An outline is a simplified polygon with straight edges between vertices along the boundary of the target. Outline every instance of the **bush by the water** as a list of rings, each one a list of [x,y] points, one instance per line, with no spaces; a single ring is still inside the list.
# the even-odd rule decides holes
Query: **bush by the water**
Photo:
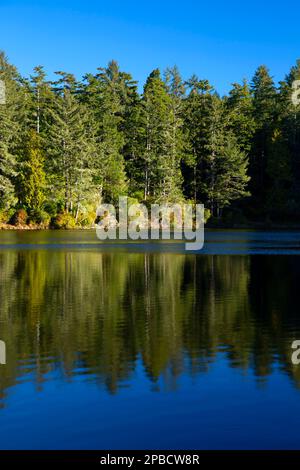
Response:
[[[61,213],[63,214],[59,214],[56,216],[51,218],[50,227],[54,229],[70,229],[75,228],[76,224],[75,218],[69,213]]]
[[[41,209],[36,209],[29,214],[28,222],[30,223],[47,226],[49,225],[51,218],[49,214],[45,211]]]
[[[16,211],[11,218],[10,221],[11,224],[16,226],[23,225],[27,225],[28,215],[25,209],[22,208],[17,210]]]

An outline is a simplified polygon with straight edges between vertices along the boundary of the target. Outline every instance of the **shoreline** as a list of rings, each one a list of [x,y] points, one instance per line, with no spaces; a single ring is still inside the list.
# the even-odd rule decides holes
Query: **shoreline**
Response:
[[[271,230],[300,230],[300,224],[283,224],[271,223],[266,224],[260,223],[238,224],[234,224],[230,225],[219,223],[221,224],[210,224],[208,223],[205,227],[205,229],[212,230],[264,230],[262,231]],[[48,226],[42,225],[22,225],[0,224],[0,231],[43,231],[74,231],[79,230],[83,231],[90,230],[95,230],[96,226],[92,226],[80,227],[80,226],[65,228],[53,228]]]
[[[39,231],[43,230],[50,231],[65,231],[70,230],[68,231],[79,230],[91,230],[96,228],[92,226],[84,227],[77,226],[79,227],[61,228],[53,228],[48,226],[35,224],[37,225],[18,225],[4,224],[0,224],[0,231]]]

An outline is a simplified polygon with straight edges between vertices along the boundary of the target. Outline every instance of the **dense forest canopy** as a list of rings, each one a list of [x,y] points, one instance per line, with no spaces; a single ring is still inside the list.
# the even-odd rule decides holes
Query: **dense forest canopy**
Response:
[[[56,80],[49,81],[42,66],[36,66],[31,77],[23,77],[1,52],[0,57],[0,79],[5,83],[6,103],[0,105],[0,223],[31,223],[65,227],[89,225],[94,221],[96,207],[99,201],[117,203],[119,195],[128,195],[132,200],[146,203],[191,201],[203,203],[211,217],[230,221],[300,221],[300,106],[293,98],[295,80],[300,80],[300,59],[283,80],[276,86],[266,66],[259,66],[250,82],[234,83],[227,96],[221,97],[209,82],[194,75],[185,81],[176,66],[161,73],[157,68],[149,74],[141,94],[131,74],[121,71],[115,60],[79,81],[71,74],[61,71],[56,72]]]

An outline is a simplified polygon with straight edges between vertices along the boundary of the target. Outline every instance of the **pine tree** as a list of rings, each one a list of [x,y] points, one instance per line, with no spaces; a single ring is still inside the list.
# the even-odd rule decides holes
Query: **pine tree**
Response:
[[[13,204],[14,200],[14,184],[13,182],[16,175],[15,166],[16,168],[16,162],[15,158],[9,151],[7,145],[4,140],[3,141],[0,136],[0,209],[9,208]],[[1,127],[3,124],[1,117],[1,109],[0,112],[0,117]]]
[[[292,196],[291,191],[292,174],[291,157],[288,140],[285,136],[280,124],[274,131],[271,141],[269,156],[266,171],[269,181],[269,190],[267,191],[265,205],[266,212],[272,217],[279,218],[285,217],[288,211]]]
[[[253,116],[253,108],[251,92],[245,79],[242,84],[234,83],[232,88],[229,93],[228,99],[226,101],[226,110],[228,110],[229,115],[227,116],[228,122],[228,128],[232,131],[236,138],[240,147],[244,152],[249,153],[251,146],[253,137],[255,130],[255,120]]]
[[[251,88],[253,96],[253,117],[255,121],[256,130],[253,138],[250,159],[249,173],[251,178],[250,189],[252,196],[251,204],[258,209],[258,213],[263,211],[265,204],[266,194],[269,187],[269,181],[267,177],[266,169],[268,165],[268,160],[270,156],[270,151],[271,141],[274,130],[278,110],[277,105],[277,92],[273,80],[269,74],[268,69],[264,66],[260,66],[255,73],[252,83]]]
[[[133,81],[131,75],[123,73],[123,85],[122,89],[125,90],[122,101],[124,104],[122,112],[122,119],[120,129],[122,130],[124,137],[124,145],[122,151],[125,163],[125,168],[128,184],[128,194],[133,197],[137,198],[139,200],[143,199],[142,183],[143,179],[143,162],[141,158],[142,150],[142,139],[141,137],[143,132],[142,127],[142,107],[141,98],[137,89],[137,82]]]
[[[194,76],[187,83],[190,89],[190,93],[186,102],[186,121],[192,152],[190,161],[193,168],[193,176],[189,175],[194,187],[194,198],[196,202],[201,202],[210,210],[212,215],[219,216],[221,209],[235,200],[248,195],[247,186],[249,179],[247,172],[248,161],[245,153],[242,149],[242,143],[238,143],[233,130],[237,131],[238,127],[243,128],[241,124],[231,118],[233,113],[228,113],[228,108],[233,105],[223,101],[213,90],[209,83],[205,80],[200,80]]]
[[[155,69],[148,78],[145,85],[142,101],[143,107],[142,117],[143,135],[143,152],[142,156],[144,164],[144,199],[150,198],[156,201],[172,202],[182,198],[180,164],[180,154],[178,154],[176,128],[178,121],[174,113],[174,108],[172,98],[168,93],[166,85],[161,78],[159,70]]]
[[[44,70],[44,67],[40,65],[34,68],[34,75],[30,75],[30,81],[26,82],[27,89],[30,96],[30,101],[28,104],[29,126],[36,130],[37,134],[44,134],[47,130],[46,122],[49,116],[49,111],[48,111],[51,101],[51,92],[50,83],[46,81],[46,74]]]
[[[0,79],[3,83],[5,88],[5,103],[0,104],[0,208],[7,208],[13,204],[15,200],[14,181],[16,174],[16,160],[20,146],[22,145],[22,130],[21,126],[23,113],[24,94],[21,83],[21,79],[15,67],[9,64],[8,60],[4,53],[0,51]]]
[[[30,214],[34,214],[41,209],[45,199],[45,189],[46,177],[44,167],[44,159],[39,136],[35,130],[30,130],[24,149],[24,152],[19,163],[19,172],[17,180],[17,191],[20,204],[26,208]]]
[[[300,171],[299,167],[300,149],[300,104],[294,105],[292,98],[294,91],[293,84],[296,80],[300,80],[300,60],[298,60],[284,80],[280,83],[278,100],[279,102],[279,114],[277,126],[273,136],[273,157],[268,168],[268,172],[272,181],[272,189],[269,193],[268,202],[268,210],[279,211],[279,216],[282,217],[283,211],[287,215],[299,219],[300,215],[299,207],[300,201]]]
[[[82,201],[89,198],[93,199],[95,195],[95,186],[93,182],[95,150],[95,146],[90,116],[84,105],[80,104],[70,90],[65,88],[63,92],[55,97],[51,114],[52,121],[49,127],[49,143],[47,151],[48,155],[47,162],[47,170],[50,175],[48,182],[54,198],[57,201],[62,201],[66,212],[70,212],[77,216]]]
[[[141,201],[176,202],[184,198],[204,203],[214,215],[219,215],[223,207],[239,205],[251,219],[271,217],[275,219],[292,218],[300,220],[300,105],[292,101],[294,80],[300,80],[300,60],[294,65],[277,90],[266,66],[257,68],[249,90],[248,82],[234,83],[228,96],[221,98],[207,81],[194,76],[184,83],[176,67],[167,69],[163,80],[157,68],[148,77],[142,94],[138,93],[137,83],[113,61],[93,75],[89,74],[79,83],[72,74],[62,71],[57,72],[57,81],[47,82],[43,66],[37,66],[29,79],[21,77],[16,68],[9,63],[4,53],[0,53],[0,80],[4,81],[6,92],[6,104],[0,104],[0,210],[14,208],[17,200],[32,214],[47,206],[52,215],[63,207],[77,219],[80,210],[100,198],[104,201],[116,203],[119,196],[127,194]],[[246,199],[249,186],[252,196]],[[243,198],[245,203],[232,203]]]
[[[170,158],[169,169],[165,181],[165,193],[171,196],[174,202],[180,201],[183,197],[182,191],[183,179],[181,171],[181,163],[188,145],[184,129],[184,125],[183,114],[184,110],[183,106],[183,102],[185,94],[185,87],[178,69],[175,65],[173,68],[168,68],[165,73],[165,81],[168,93],[171,98],[171,107],[170,138],[169,140],[171,145],[170,152]]]
[[[208,185],[207,192],[208,201],[212,214],[220,215],[223,208],[229,205],[236,200],[250,195],[247,189],[249,178],[247,174],[248,162],[246,155],[240,149],[234,136],[226,134],[226,138],[224,135],[216,136],[215,147],[215,152],[212,157],[212,171],[210,177],[211,184]]]
[[[123,114],[125,109],[127,86],[130,80],[129,76],[119,71],[118,65],[115,61],[111,61],[106,68],[99,68],[99,73],[94,76],[89,75],[86,78],[88,82],[84,90],[85,101],[94,114],[94,121],[96,125],[96,139],[97,155],[95,163],[95,181],[97,185],[100,196],[106,202],[117,202],[119,196],[127,193],[127,186],[123,150],[125,142],[124,138],[123,123]]]
[[[213,103],[213,99],[212,95],[213,89],[207,80],[200,80],[194,75],[188,80],[187,85],[190,91],[185,103],[184,111],[185,119],[185,128],[189,144],[189,148],[185,162],[184,174],[185,182],[185,195],[196,202],[205,203],[207,194],[206,188],[207,186],[206,179],[207,175],[205,174],[207,166],[208,151],[208,147],[211,137],[211,118]]]
[[[220,216],[220,210],[227,206],[233,201],[249,195],[247,188],[249,178],[247,174],[248,160],[246,155],[241,149],[232,133],[228,129],[228,118],[224,104],[217,96],[213,96],[210,117],[210,133],[209,138],[205,146],[207,151],[207,155],[204,162],[202,174],[204,181],[205,191],[208,207],[210,208],[212,215]]]

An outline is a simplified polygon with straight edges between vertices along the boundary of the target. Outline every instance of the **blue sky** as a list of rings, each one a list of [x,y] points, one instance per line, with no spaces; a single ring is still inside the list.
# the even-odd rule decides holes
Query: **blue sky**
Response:
[[[163,69],[176,63],[185,79],[193,73],[208,79],[221,94],[227,92],[232,82],[251,77],[259,64],[267,64],[276,81],[282,79],[300,55],[300,2],[292,1],[283,2],[256,0],[250,2],[236,1],[210,1],[192,0],[188,2],[164,0],[139,1],[99,0],[68,0],[10,1],[0,0],[0,46],[23,74],[29,75],[35,65],[43,64],[51,77],[55,69],[74,73],[79,79],[85,72],[93,72],[113,58],[118,61],[122,69],[129,72],[143,84],[148,74],[156,67]]]

